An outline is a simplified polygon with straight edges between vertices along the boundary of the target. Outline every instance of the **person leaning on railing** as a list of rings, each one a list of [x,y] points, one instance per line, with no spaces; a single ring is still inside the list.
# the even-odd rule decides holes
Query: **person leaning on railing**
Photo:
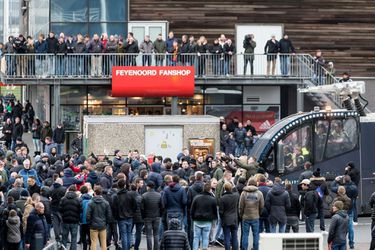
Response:
[[[206,38],[203,36],[201,36],[197,42],[197,47],[196,45],[197,51],[197,65],[198,76],[204,76],[206,73],[206,59],[204,54],[207,53],[208,50],[208,46]]]

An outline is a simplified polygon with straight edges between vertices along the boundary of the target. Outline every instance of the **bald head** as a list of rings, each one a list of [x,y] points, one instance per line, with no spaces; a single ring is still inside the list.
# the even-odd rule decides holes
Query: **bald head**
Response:
[[[36,210],[38,214],[44,214],[44,206],[42,202],[37,202],[35,205],[35,210]]]

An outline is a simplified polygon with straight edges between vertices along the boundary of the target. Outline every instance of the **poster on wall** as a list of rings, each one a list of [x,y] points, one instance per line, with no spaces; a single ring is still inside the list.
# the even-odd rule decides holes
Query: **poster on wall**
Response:
[[[214,139],[204,138],[206,139],[189,139],[189,149],[190,155],[193,155],[196,160],[200,154],[201,155],[205,158],[206,155],[209,154],[213,155],[214,154],[215,144],[214,145],[215,141]]]
[[[159,155],[164,158],[168,157],[172,159],[173,161],[177,161],[177,155],[182,151],[183,145],[183,127],[179,126],[145,126],[145,151],[146,155],[152,154],[155,155]]]

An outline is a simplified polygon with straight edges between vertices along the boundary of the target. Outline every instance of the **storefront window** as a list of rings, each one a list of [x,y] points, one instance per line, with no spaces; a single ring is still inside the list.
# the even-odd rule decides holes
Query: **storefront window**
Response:
[[[147,98],[137,97],[133,97],[131,98],[127,98],[127,101],[128,105],[164,105],[165,103],[165,99],[163,98]]]
[[[120,98],[112,97],[112,91],[111,86],[89,86],[88,89],[88,100],[90,105],[90,102],[98,101],[102,104],[112,104],[125,105],[126,103],[126,99],[124,98]]]
[[[242,104],[243,102],[242,91],[242,87],[240,86],[221,86],[219,87],[209,87],[204,91],[205,95],[205,103],[208,104],[222,104],[233,105]]]
[[[61,86],[60,89],[60,94],[61,92],[60,99],[60,103],[63,105],[69,105],[76,104],[81,105],[86,103],[87,97],[87,87],[85,86]]]
[[[61,108],[61,119],[64,125],[66,131],[80,131],[81,129],[81,120],[83,116],[83,106],[78,105],[70,106],[62,105]]]
[[[92,104],[89,104],[88,107],[88,114],[91,115],[126,115],[126,110],[125,106],[121,106],[115,105],[117,106],[111,105]]]

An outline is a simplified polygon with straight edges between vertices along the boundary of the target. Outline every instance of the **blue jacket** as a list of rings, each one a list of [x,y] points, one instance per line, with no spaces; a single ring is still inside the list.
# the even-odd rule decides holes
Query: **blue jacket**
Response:
[[[25,236],[25,243],[27,244],[31,244],[30,249],[37,249],[36,246],[35,234],[40,233],[43,237],[43,244],[45,245],[49,239],[49,231],[47,223],[44,215],[38,215],[36,211],[34,209],[30,214],[27,220],[27,226]]]
[[[184,213],[187,203],[187,195],[185,190],[177,183],[171,183],[167,188],[166,186],[163,197],[164,208],[165,208],[167,212],[177,212]]]
[[[246,129],[244,128],[236,128],[234,131],[234,137],[236,142],[239,143],[243,143],[244,141],[244,139],[246,135]]]
[[[64,171],[64,176],[62,178],[63,182],[63,186],[67,188],[69,188],[71,185],[80,184],[84,181],[84,176],[82,175],[83,176],[79,179],[75,179],[73,171],[69,168],[66,168]]]
[[[82,209],[80,223],[83,224],[88,224],[86,216],[87,216],[87,211],[89,202],[91,201],[92,197],[90,194],[83,194],[81,197]]]
[[[156,190],[160,187],[161,187],[163,183],[163,179],[161,175],[159,173],[155,172],[150,172],[148,175],[147,182],[149,181],[153,181],[155,184],[155,190]]]
[[[27,170],[26,169],[22,169],[19,173],[23,178],[23,180],[24,188],[28,188],[28,185],[27,180],[29,177],[30,176],[34,176],[36,180],[37,185],[40,186],[41,186],[40,180],[39,180],[37,172],[35,169],[31,169]]]
[[[47,42],[43,40],[41,43],[38,41],[35,42],[35,53],[47,53],[48,47],[48,46]]]
[[[260,185],[262,186],[258,186],[258,190],[262,192],[264,200],[266,200],[267,195],[268,193],[271,189],[270,187],[265,185]],[[269,214],[267,209],[268,208],[264,207],[260,215],[260,217],[264,218],[268,218]]]
[[[173,42],[176,41],[177,41],[177,39],[173,37],[174,38],[168,38],[166,41],[167,52],[169,53],[173,53],[174,49],[173,48]]]
[[[94,185],[98,183],[98,176],[94,170],[90,171],[87,177],[86,182],[89,182],[93,188],[94,186]]]

